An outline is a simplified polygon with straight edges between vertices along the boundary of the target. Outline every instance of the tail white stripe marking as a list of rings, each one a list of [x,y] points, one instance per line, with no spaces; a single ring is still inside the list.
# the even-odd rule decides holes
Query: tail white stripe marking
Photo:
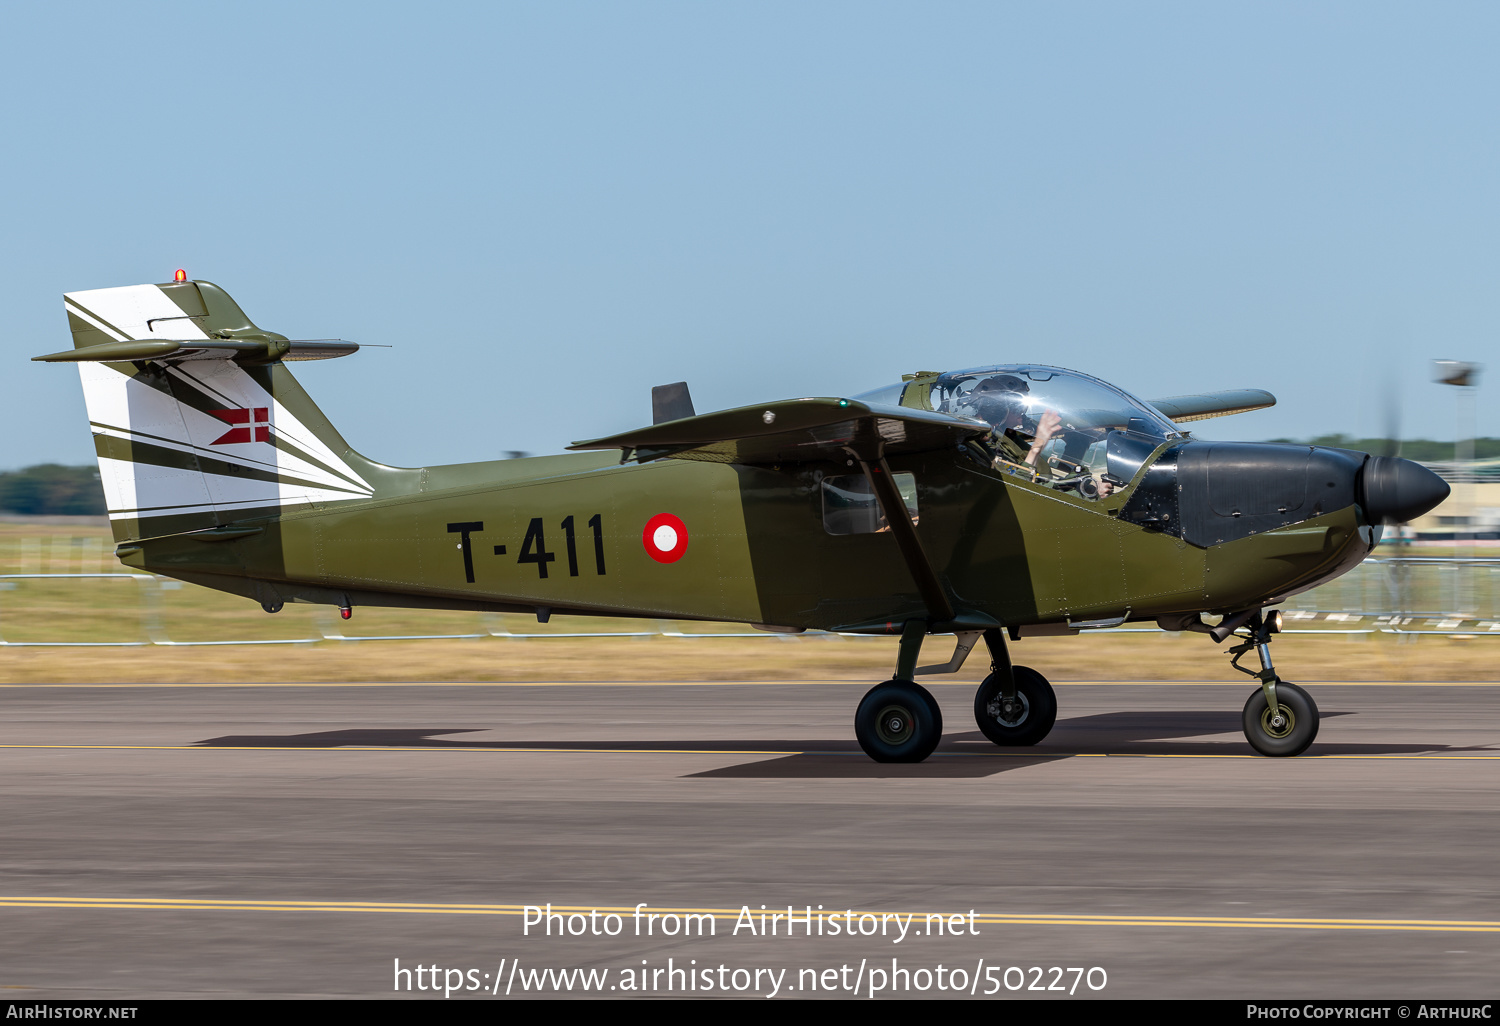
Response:
[[[65,298],[84,311],[109,322],[130,339],[202,339],[208,337],[193,320],[185,318],[184,312],[156,285],[137,285],[65,294]],[[112,334],[95,320],[95,326]]]
[[[99,462],[109,510],[115,519],[139,516],[141,510],[197,514],[261,507],[346,501],[371,497],[374,489],[319,437],[281,405],[247,370],[228,360],[212,360],[191,365],[155,364],[173,379],[173,389],[208,396],[223,409],[257,411],[255,423],[269,427],[247,433],[249,440],[220,443],[230,427],[225,420],[178,401],[173,395],[108,366],[90,362],[78,364],[89,414],[96,434],[141,443],[278,475],[283,479],[269,481],[104,457]],[[68,311],[114,338],[205,338],[203,331],[155,285],[146,285],[67,294]],[[267,440],[276,437],[305,454],[305,458]]]
[[[137,442],[188,456],[200,455],[238,467],[301,479],[303,483],[345,491],[364,498],[368,493],[367,489],[328,472],[315,464],[291,457],[278,464],[249,459],[242,455],[204,449],[152,435],[95,424],[92,432],[97,436],[113,438],[128,442]]]
[[[103,477],[127,478],[133,483],[127,498],[123,493],[117,498],[106,492],[112,518],[139,516],[138,510],[165,509],[175,513],[224,511],[269,506],[293,506],[365,498],[361,495],[308,487],[298,484],[253,481],[212,475],[202,475],[192,470],[127,462],[101,457],[99,461]],[[213,502],[194,503],[191,498],[192,487],[205,479],[214,494]]]

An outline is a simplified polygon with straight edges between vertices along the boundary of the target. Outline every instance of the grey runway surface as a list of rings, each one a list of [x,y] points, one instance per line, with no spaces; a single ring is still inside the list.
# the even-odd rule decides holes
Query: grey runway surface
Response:
[[[598,994],[814,996],[884,995],[1017,998],[1482,998],[1495,996],[1500,965],[1500,685],[1306,685],[1324,713],[1320,737],[1307,756],[1287,761],[1253,757],[1239,730],[1246,685],[1059,684],[1059,723],[1045,745],[1024,752],[995,749],[973,728],[971,686],[934,684],[948,731],[939,753],[920,766],[877,766],[852,740],[852,713],[868,682],[684,684],[0,687],[0,984],[6,998],[303,997],[431,998],[457,983],[452,999]],[[581,913],[528,929],[524,905]],[[770,920],[789,905],[812,924]]]

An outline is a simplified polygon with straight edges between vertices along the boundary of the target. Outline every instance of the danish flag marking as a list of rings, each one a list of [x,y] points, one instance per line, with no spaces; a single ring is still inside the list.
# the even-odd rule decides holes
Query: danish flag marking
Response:
[[[254,442],[270,442],[269,407],[254,408],[227,409],[207,411],[213,416],[226,424],[232,428],[210,444],[216,445]]]

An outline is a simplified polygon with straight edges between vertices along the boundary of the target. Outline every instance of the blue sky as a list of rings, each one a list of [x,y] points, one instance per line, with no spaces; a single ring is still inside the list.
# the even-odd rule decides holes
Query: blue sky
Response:
[[[177,266],[226,288],[261,326],[287,334],[394,345],[296,371],[356,449],[393,465],[491,459],[513,449],[541,452],[650,421],[649,386],[686,378],[700,411],[793,396],[857,394],[913,371],[1027,360],[1084,369],[1147,397],[1224,387],[1266,387],[1282,400],[1276,409],[1201,425],[1203,436],[1253,438],[1381,431],[1386,391],[1400,391],[1407,436],[1453,437],[1453,397],[1428,379],[1431,358],[1494,359],[1500,318],[1500,75],[1493,60],[1500,8],[1492,4],[755,3],[99,4],[9,5],[0,16],[4,339],[9,384],[2,466],[89,461],[93,455],[76,372],[26,360],[68,345],[61,292],[168,279]],[[1479,431],[1500,436],[1492,379],[1480,391]]]

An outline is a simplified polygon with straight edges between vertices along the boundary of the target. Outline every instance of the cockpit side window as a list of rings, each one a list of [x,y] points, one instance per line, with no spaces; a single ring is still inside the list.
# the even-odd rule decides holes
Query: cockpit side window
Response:
[[[882,512],[877,498],[863,474],[824,477],[822,481],[823,523],[828,534],[835,535],[879,533],[889,530],[889,526]],[[915,477],[912,473],[892,473],[891,478],[904,500],[908,513],[914,522],[918,521],[919,515]]]

